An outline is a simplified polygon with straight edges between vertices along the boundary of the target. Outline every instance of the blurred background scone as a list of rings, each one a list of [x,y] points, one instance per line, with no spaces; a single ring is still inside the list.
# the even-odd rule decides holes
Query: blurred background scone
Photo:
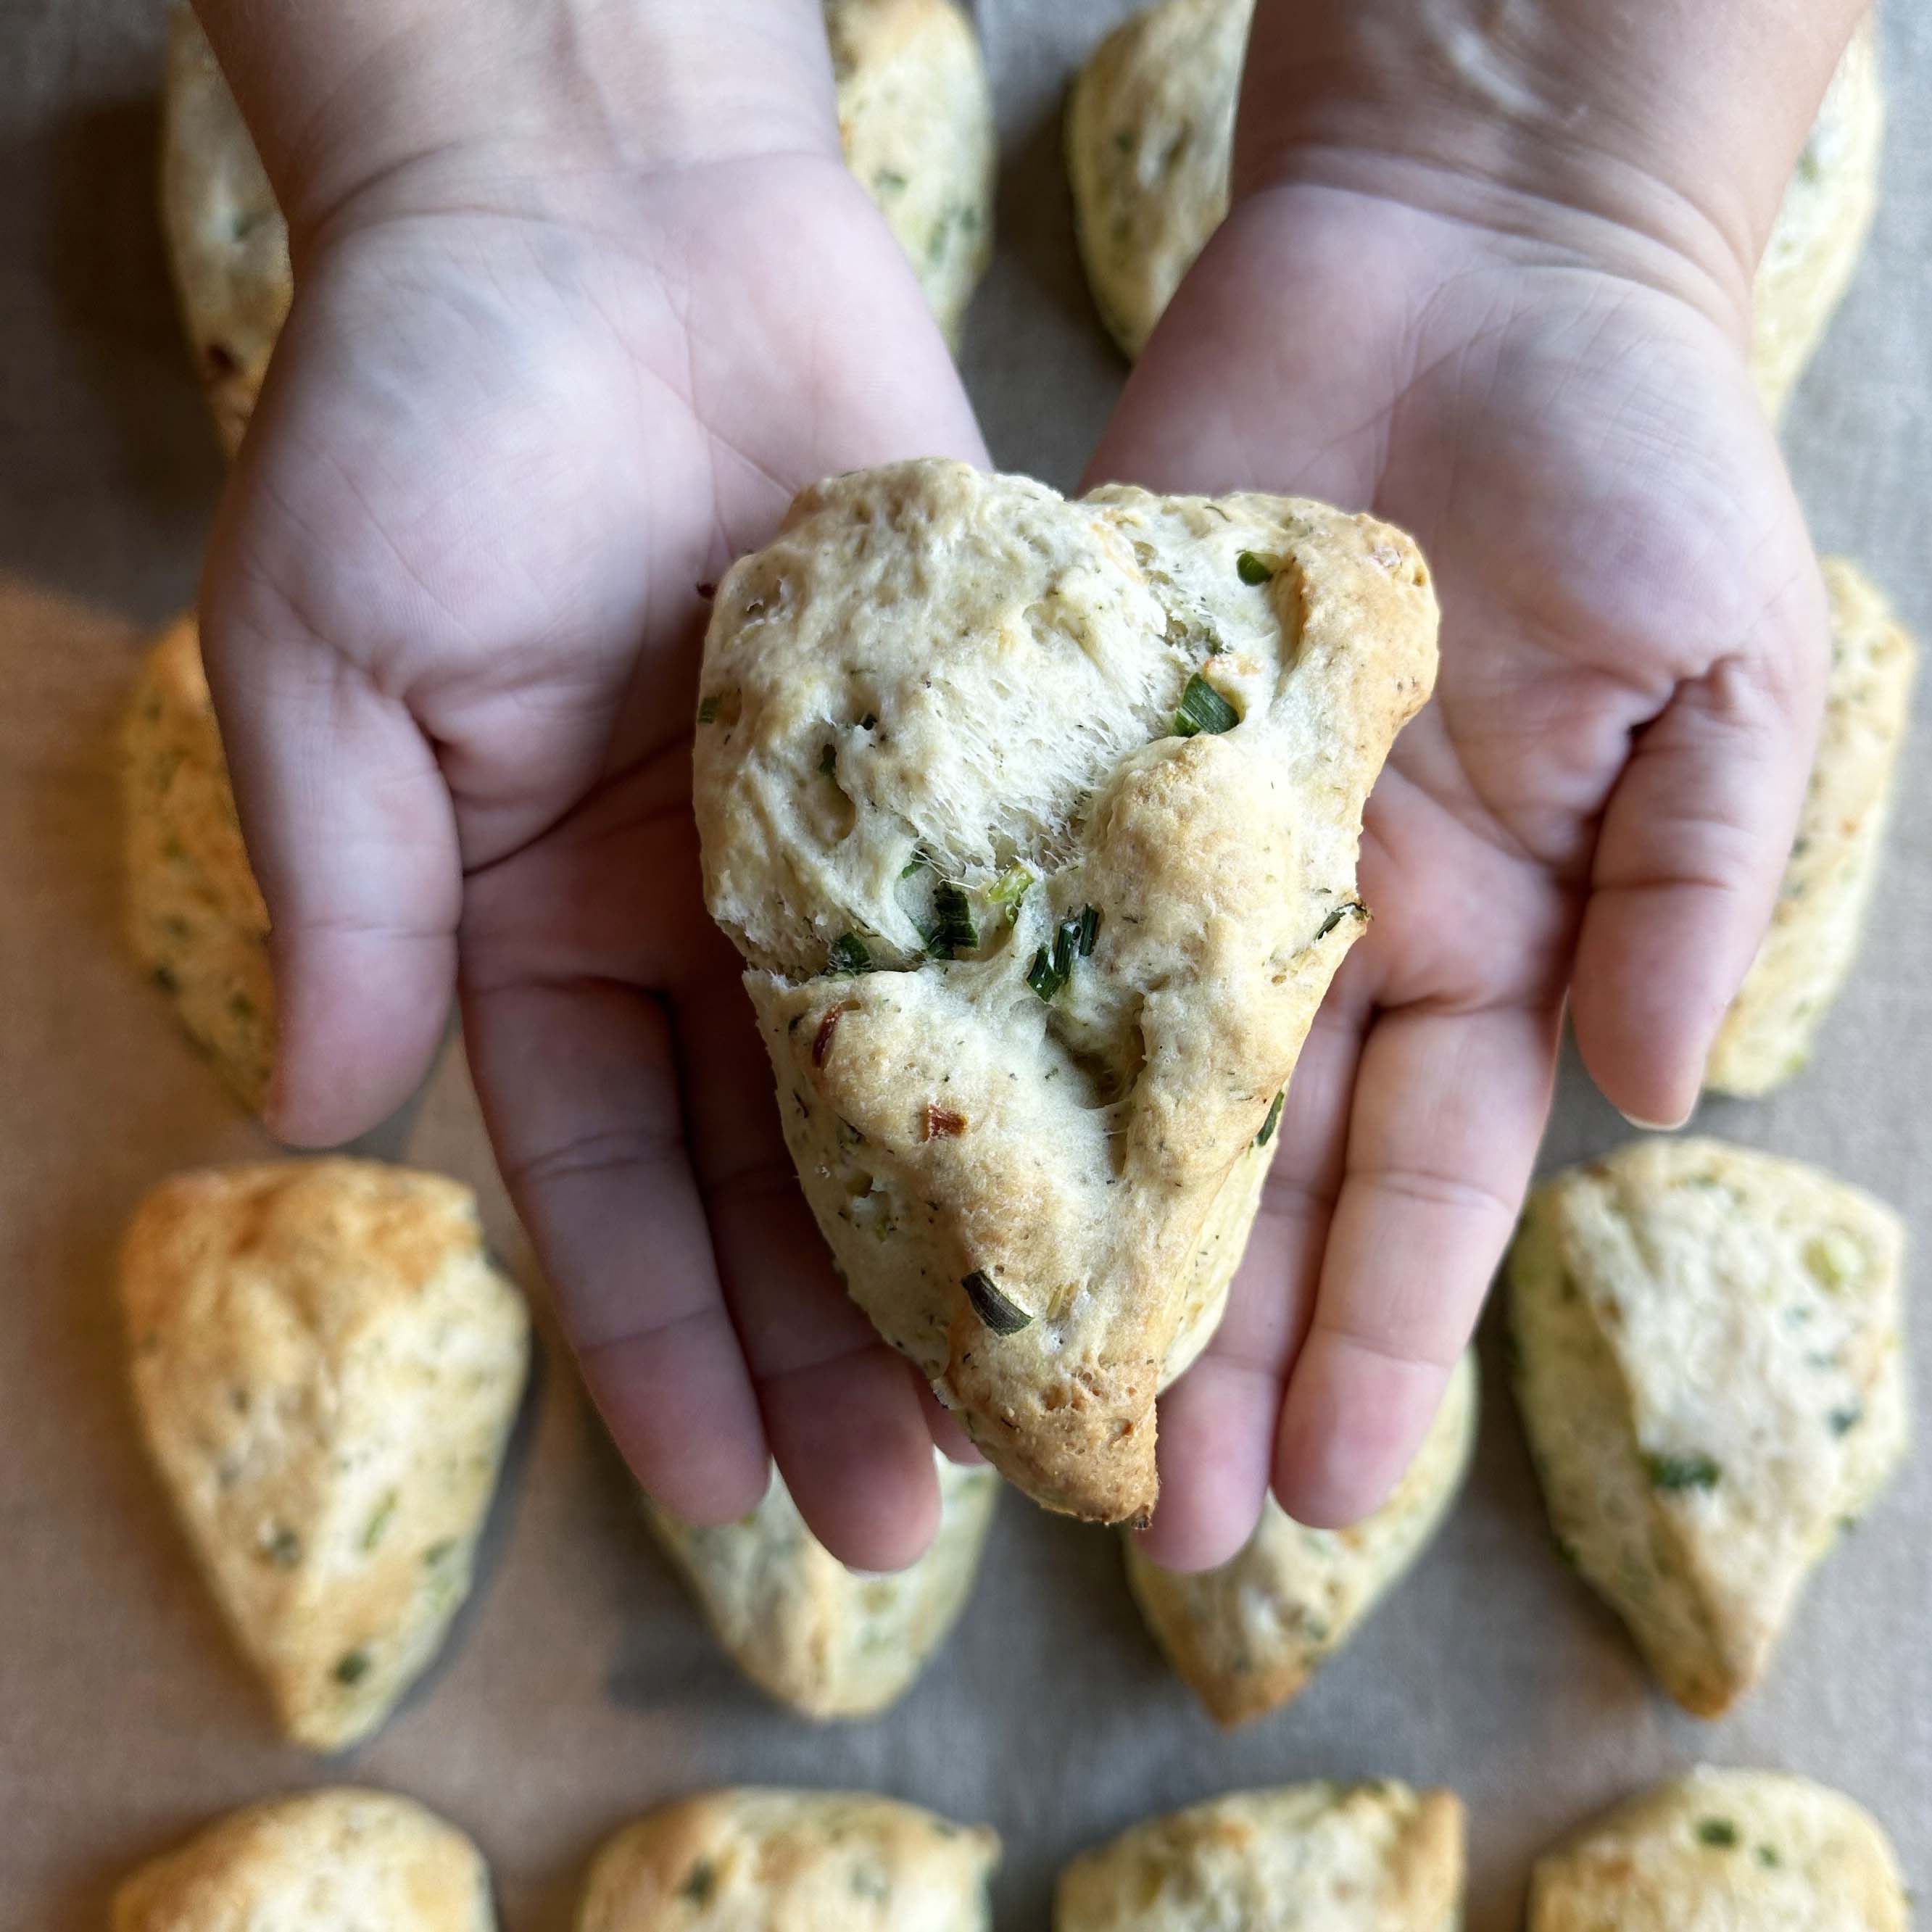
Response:
[[[964,1827],[914,1805],[866,1793],[743,1788],[716,1791],[662,1808],[620,1832],[596,1856],[576,1921],[577,1932],[991,1932],[987,1886],[999,1857],[999,1839],[989,1828]]]
[[[1762,1677],[1808,1574],[1891,1475],[1904,1450],[1908,1429],[1900,1333],[1903,1228],[1894,1214],[1864,1193],[1802,1163],[1706,1138],[1640,1140],[1534,1189],[1508,1263],[1519,1403],[1553,1527],[1583,1575],[1618,1612],[1666,1691],[1698,1715],[1718,1715]]]
[[[1184,275],[1226,214],[1239,85],[1254,0],[1162,0],[1132,16],[1102,42],[1072,85],[1065,136],[1079,246],[1095,302],[1109,332],[1130,358],[1138,356]],[[1841,301],[1864,247],[1877,200],[1883,115],[1875,22],[1867,18],[1846,52],[1784,200],[1755,281],[1752,368],[1760,393],[1773,415],[1780,412]]]
[[[112,1932],[494,1932],[496,1922],[488,1870],[475,1845],[461,1832],[412,1800],[376,1790],[327,1788],[255,1804],[219,1821],[178,1849],[149,1862],[122,1884],[113,1901]]]
[[[1474,1357],[1466,1353],[1452,1375],[1432,1424],[1409,1469],[1379,1510],[1345,1530],[1311,1528],[1293,1521],[1270,1496],[1253,1536],[1235,1557],[1216,1569],[1184,1574],[1152,1564],[1130,1538],[1126,1544],[1129,1580],[1146,1622],[1175,1670],[1220,1724],[1244,1724],[1293,1700],[1322,1664],[1346,1645],[1357,1628],[1416,1559],[1454,1499],[1467,1471],[1478,1418]]]
[[[1061,1874],[1055,1897],[1054,1932],[1198,1932],[1204,1928],[1290,1932],[1454,1932],[1461,1922],[1464,1866],[1462,1805],[1448,1791],[1416,1792],[1394,1780],[1346,1786],[1324,1781],[1235,1793],[1141,1824],[1073,1862]]]
[[[971,1592],[1000,1484],[989,1466],[961,1466],[935,1454],[941,1514],[933,1542],[916,1562],[896,1574],[878,1575],[848,1570],[813,1538],[776,1472],[759,1508],[742,1520],[707,1528],[683,1524],[646,1498],[646,1514],[656,1536],[683,1573],[718,1642],[748,1678],[778,1700],[814,1719],[875,1714],[902,1696],[951,1631]]]
[[[971,16],[952,0],[824,0],[825,22],[832,54],[840,134],[848,165],[878,206],[910,262],[947,340],[956,348],[964,310],[991,256],[998,145],[990,88]],[[185,328],[225,446],[233,452],[250,416],[294,293],[287,230],[236,102],[187,0],[178,0],[172,17],[164,91],[161,201],[164,232]]]
[[[247,1106],[260,1111],[272,1073],[276,1037],[268,915],[247,856],[193,617],[184,617],[169,628],[148,653],[130,701],[122,734],[127,929],[136,957],[172,998],[184,1024]]]
[[[1634,1797],[1538,1860],[1532,1876],[1526,1932],[1906,1932],[1911,1922],[1908,1898],[1890,1841],[1869,1814],[1842,1794],[1800,1778],[1771,1772],[1699,1770]]]
[[[365,1162],[335,1158],[242,1166],[179,1176],[152,1191],[123,1241],[121,1289],[136,1402],[145,1442],[238,1645],[266,1682],[286,1734],[310,1750],[336,1750],[370,1733],[431,1660],[471,1586],[475,1551],[528,1370],[529,1321],[521,1294],[489,1262],[471,1191],[451,1179]]]
[[[1850,560],[1828,556],[1822,562],[1832,612],[1832,664],[1822,735],[1778,902],[1760,950],[1714,1041],[1704,1077],[1708,1088],[1742,1096],[1764,1094],[1803,1069],[1816,1033],[1850,973],[1858,950],[1883,846],[1898,759],[1907,734],[1918,655],[1916,642],[1898,622],[1887,600]]]

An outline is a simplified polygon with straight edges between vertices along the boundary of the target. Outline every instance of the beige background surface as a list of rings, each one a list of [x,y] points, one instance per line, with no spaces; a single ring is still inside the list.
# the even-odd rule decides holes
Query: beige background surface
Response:
[[[262,1152],[262,1144],[118,950],[112,724],[141,633],[188,598],[219,465],[176,333],[152,213],[160,0],[0,0],[0,1928],[96,1928],[116,1874],[220,1808],[296,1783],[344,1774],[414,1792],[476,1832],[494,1864],[512,1932],[563,1927],[586,1852],[634,1808],[701,1782],[748,1779],[875,1786],[998,1825],[1009,1838],[1000,1924],[1043,1927],[1052,1870],[1070,1851],[1141,1814],[1238,1785],[1320,1773],[1393,1774],[1455,1784],[1472,1808],[1472,1926],[1510,1927],[1534,1848],[1632,1783],[1698,1760],[1792,1766],[1846,1786],[1886,1818],[1922,1897],[1932,1896],[1932,1446],[1814,1584],[1771,1684],[1727,1723],[1701,1726],[1652,1694],[1617,1628],[1551,1554],[1509,1402],[1493,1374],[1477,1471],[1461,1508],[1412,1582],[1292,1711],[1224,1741],[1165,1672],[1127,1604],[1110,1538],[1046,1519],[1009,1495],[964,1630],[911,1697],[882,1720],[818,1733],[764,1704],[719,1659],[644,1534],[623,1478],[551,1345],[494,1526],[488,1574],[442,1665],[374,1746],[329,1767],[277,1746],[138,1458],[122,1382],[110,1270],[119,1226],[140,1190],[174,1167]],[[1932,12],[1895,3],[1888,25],[1894,111],[1885,212],[1850,305],[1793,413],[1790,441],[1822,541],[1859,554],[1932,635],[1926,487],[1932,479]],[[1000,258],[968,324],[965,364],[999,460],[1070,484],[1122,375],[1081,289],[1058,163],[1058,106],[1068,70],[1120,8],[1084,0],[981,0],[1004,123]],[[1924,704],[1866,959],[1810,1074],[1772,1104],[1708,1106],[1702,1125],[1834,1166],[1904,1207],[1925,1244],[1932,1213],[1932,706]],[[488,1183],[488,1160],[454,1060],[382,1148]],[[1545,1158],[1552,1163],[1610,1144],[1621,1127],[1570,1068]],[[1921,1402],[1932,1401],[1932,1316],[1914,1340]]]

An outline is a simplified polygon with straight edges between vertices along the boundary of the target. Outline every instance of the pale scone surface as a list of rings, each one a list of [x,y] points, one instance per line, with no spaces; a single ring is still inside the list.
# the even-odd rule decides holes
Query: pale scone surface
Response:
[[[742,1788],[717,1791],[664,1807],[623,1830],[605,1845],[592,1864],[577,1920],[577,1932],[990,1932],[986,1886],[999,1857],[999,1840],[990,1829],[962,1826],[915,1806],[869,1794]]]
[[[1162,1569],[1149,1562],[1131,1539],[1126,1545],[1129,1579],[1143,1615],[1175,1670],[1222,1724],[1246,1723],[1292,1700],[1323,1662],[1345,1645],[1366,1616],[1414,1560],[1454,1500],[1467,1469],[1477,1419],[1477,1375],[1472,1353],[1459,1362],[1429,1432],[1407,1472],[1382,1506],[1359,1523],[1342,1530],[1312,1528],[1295,1522],[1270,1497],[1255,1534],[1234,1558],[1216,1570],[1186,1574]]]
[[[266,910],[249,866],[193,617],[171,625],[146,656],[122,726],[122,758],[128,934],[136,957],[173,999],[183,1024],[248,1106],[260,1108],[272,1070],[277,1032]]]
[[[721,1646],[761,1689],[806,1715],[820,1718],[870,1716],[903,1695],[952,1628],[970,1593],[1000,1484],[988,1466],[962,1466],[935,1455],[942,1512],[933,1543],[915,1562],[896,1574],[878,1575],[847,1569],[813,1537],[777,1474],[758,1508],[742,1520],[712,1528],[691,1527],[647,1502],[653,1532],[683,1572]]]
[[[310,1749],[336,1750],[372,1731],[431,1658],[470,1586],[475,1550],[528,1367],[528,1316],[520,1293],[489,1262],[470,1191],[452,1180],[362,1161],[334,1158],[230,1167],[179,1176],[150,1192],[123,1242],[121,1286],[137,1408],[145,1440],[240,1646],[266,1680],[287,1734]]]
[[[1694,1712],[1714,1715],[1760,1677],[1808,1570],[1868,1505],[1904,1452],[1907,1418],[1899,1329],[1903,1231],[1896,1215],[1862,1192],[1803,1164],[1706,1138],[1639,1140],[1534,1190],[1508,1264],[1520,1403],[1554,1527],[1586,1576],[1618,1610],[1667,1690]]]
[[[997,142],[990,87],[970,16],[952,0],[825,0],[825,20],[833,62],[842,144],[848,166],[878,205],[910,261],[946,336],[956,346],[964,311],[992,252]]]
[[[338,1787],[269,1801],[230,1815],[135,1873],[116,1894],[112,1932],[491,1932],[496,1924],[487,1869],[475,1846],[460,1832],[413,1801],[378,1791]]]
[[[1700,1770],[1640,1794],[1539,1860],[1532,1878],[1527,1932],[1907,1932],[1911,1914],[1892,1846],[1864,1810],[1839,1792],[1795,1776],[1766,1772]]]
[[[1237,1793],[1143,1823],[1076,1860],[1061,1873],[1056,1894],[1054,1932],[1453,1932],[1460,1922],[1464,1866],[1462,1805],[1453,1794],[1384,1782],[1351,1786],[1322,1782]]]
[[[1831,556],[1822,560],[1832,620],[1832,664],[1822,731],[1778,902],[1760,950],[1718,1033],[1707,1064],[1706,1084],[1720,1091],[1751,1096],[1766,1092],[1801,1070],[1810,1058],[1816,1031],[1848,976],[1857,954],[1880,860],[1900,753],[1906,740],[1918,651],[1883,596],[1850,560]]]
[[[994,1462],[1042,1502],[1104,1521],[1143,1516],[1154,1502],[1154,1397],[1212,1332],[1273,1150],[1260,1140],[1329,979],[1367,920],[1354,890],[1361,808],[1397,730],[1426,698],[1434,674],[1435,599],[1414,545],[1388,526],[1312,503],[1262,496],[1165,500],[1121,488],[1069,502],[1041,484],[932,460],[852,474],[802,494],[775,542],[735,567],[719,591],[705,652],[694,779],[709,905],[750,963],[746,980],[778,1077],[782,1120],[806,1191],[850,1290],[887,1339],[916,1360]],[[1096,937],[1049,999],[1028,976],[1089,906]],[[1204,686],[1233,728],[1178,736],[1176,707]],[[931,949],[944,894],[966,909],[973,941],[942,960]],[[996,1333],[968,1276],[1003,1297],[1015,1332]],[[855,941],[874,970],[847,971]]]
[[[1072,84],[1065,136],[1079,245],[1093,293],[1109,330],[1129,357],[1137,356],[1189,268],[1226,214],[1238,92],[1254,0],[1165,0],[1131,16],[1106,39]]]

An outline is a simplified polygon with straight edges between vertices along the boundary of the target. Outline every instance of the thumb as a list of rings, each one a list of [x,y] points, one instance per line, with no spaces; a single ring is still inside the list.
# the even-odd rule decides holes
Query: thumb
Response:
[[[1696,1106],[1712,1042],[1762,939],[1779,890],[1816,743],[1828,656],[1827,602],[1816,565],[1809,565],[1770,616],[1763,648],[1720,658],[1702,676],[1680,684],[1665,710],[1642,730],[1604,813],[1579,942],[1571,989],[1575,1035],[1584,1062],[1605,1096],[1639,1125],[1680,1126]]]

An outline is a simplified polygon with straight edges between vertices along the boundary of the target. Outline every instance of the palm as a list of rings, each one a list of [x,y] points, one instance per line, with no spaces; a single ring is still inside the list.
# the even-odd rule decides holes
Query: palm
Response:
[[[1160,487],[1284,489],[1370,508],[1412,530],[1432,563],[1445,615],[1436,700],[1404,734],[1370,808],[1361,882],[1377,919],[1324,1011],[1296,1078],[1264,1216],[1215,1348],[1163,1407],[1159,1556],[1181,1564],[1216,1560],[1243,1536],[1270,1475],[1298,1514],[1342,1520],[1372,1504],[1408,1459],[1507,1239],[1546,1114],[1563,1000],[1572,995],[1584,1055],[1611,1098],[1636,1117],[1675,1118],[1694,1098],[1704,1046],[1760,932],[1775,872],[1740,854],[1780,851],[1796,807],[1824,638],[1816,566],[1740,356],[1723,328],[1681,295],[1548,257],[1414,210],[1317,190],[1278,189],[1240,209],[1192,277],[1138,373],[1095,467]]]
[[[912,1382],[838,1290],[795,1190],[730,951],[703,912],[688,802],[689,730],[707,583],[769,536],[794,490],[828,472],[928,449],[976,454],[972,422],[910,276],[869,205],[836,163],[790,157],[684,171],[674,200],[571,185],[567,206],[440,213],[441,189],[403,184],[309,262],[209,573],[210,658],[232,717],[237,780],[276,921],[284,1039],[282,1124],[298,1138],[338,1139],[406,1094],[435,1047],[460,947],[466,1040],[499,1152],[600,1402],[628,1458],[670,1506],[707,1520],[748,1509],[762,1488],[770,1445],[821,1536],[856,1560],[890,1563],[917,1546],[934,1508],[928,1430]],[[326,813],[332,836],[320,862],[302,826]],[[303,784],[288,782],[291,719]]]

